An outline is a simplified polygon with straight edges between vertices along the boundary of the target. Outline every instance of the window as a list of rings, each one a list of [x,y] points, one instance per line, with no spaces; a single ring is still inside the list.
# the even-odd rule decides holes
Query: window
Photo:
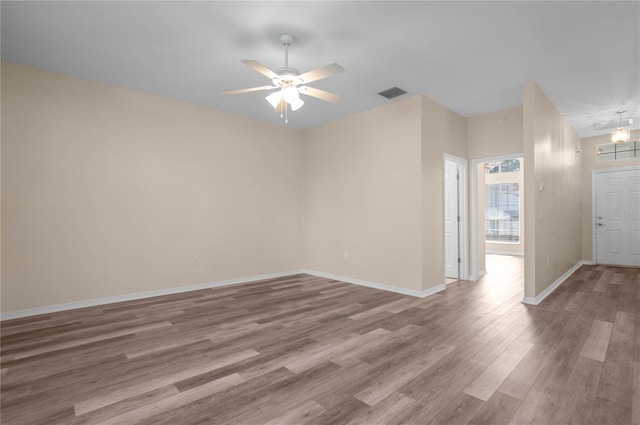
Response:
[[[500,173],[513,172],[520,171],[520,161],[517,159],[509,159],[505,160],[492,162],[487,162],[485,165],[485,173],[489,174]]]
[[[625,142],[616,144],[617,143],[608,143],[597,146],[597,162],[607,161],[624,160],[640,158],[640,141],[632,141],[634,140]]]
[[[517,243],[520,239],[520,227],[519,218],[520,208],[519,183],[509,183],[487,184],[485,192],[486,209],[485,214],[485,225],[486,241],[499,242],[510,242]]]

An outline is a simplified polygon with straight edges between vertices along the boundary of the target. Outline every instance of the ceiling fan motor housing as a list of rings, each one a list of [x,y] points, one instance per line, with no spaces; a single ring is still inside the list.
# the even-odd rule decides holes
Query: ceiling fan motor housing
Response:
[[[278,77],[272,79],[272,81],[275,86],[282,87],[297,86],[303,82],[297,77],[301,73],[296,69],[288,67],[277,69]]]

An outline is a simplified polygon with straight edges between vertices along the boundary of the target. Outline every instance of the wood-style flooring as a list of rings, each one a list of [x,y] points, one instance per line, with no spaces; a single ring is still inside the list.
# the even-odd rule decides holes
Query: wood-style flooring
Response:
[[[302,275],[6,321],[1,323],[1,420],[3,424],[169,424],[174,425],[215,424],[640,424],[640,270],[599,266],[583,266],[539,306],[522,305],[522,258],[490,255],[487,274],[478,282],[459,281],[448,285],[445,292],[421,299],[306,275]]]

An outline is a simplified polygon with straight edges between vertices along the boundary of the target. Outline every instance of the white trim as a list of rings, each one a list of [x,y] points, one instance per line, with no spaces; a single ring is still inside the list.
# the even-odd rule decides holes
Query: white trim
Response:
[[[517,256],[524,256],[524,252],[515,252],[503,251],[485,250],[486,254],[498,255]]]
[[[129,301],[200,290],[258,281],[301,274],[307,274],[372,288],[388,291],[421,298],[437,293],[446,289],[445,283],[422,291],[414,290],[373,282],[305,269],[297,269],[288,271],[264,274],[232,279],[162,289],[114,296],[91,299],[14,311],[0,314],[0,321],[8,320],[83,308]]]
[[[487,270],[485,269],[481,270],[479,273],[479,277],[481,277],[487,274]]]
[[[597,218],[597,210],[596,195],[597,197],[596,188],[596,175],[606,173],[612,172],[633,171],[640,170],[640,167],[636,166],[625,166],[627,167],[608,168],[596,169],[592,170],[592,215],[591,219],[592,225],[592,264],[597,264]]]
[[[507,154],[480,158],[471,159],[471,205],[470,212],[471,218],[470,243],[471,261],[470,280],[475,281],[482,275],[479,271],[479,259],[478,246],[479,242],[478,227],[478,195],[477,190],[478,182],[477,165],[481,163],[496,161],[507,159],[520,158],[524,159],[524,153]],[[526,204],[526,199],[523,199]],[[523,177],[524,180],[524,172]]]
[[[517,153],[505,154],[485,157],[473,159],[473,161],[477,163],[492,162],[509,159],[520,159],[520,158],[524,159],[524,154],[523,152],[519,152]]]
[[[459,194],[458,204],[461,215],[460,230],[459,228],[460,238],[459,252],[461,260],[460,266],[459,279],[464,280],[469,280],[469,260],[468,256],[469,248],[469,228],[468,219],[469,215],[468,204],[468,160],[445,153],[443,154],[444,160],[448,160],[457,163],[460,167]],[[443,253],[444,251],[444,237],[443,239]],[[444,172],[444,163],[443,165],[443,174]],[[447,277],[444,275],[443,280]]]
[[[522,303],[532,305],[538,305],[558,287],[565,281],[581,266],[590,264],[590,262],[580,260],[555,281],[550,285],[547,288],[534,298],[525,296],[522,301]]]
[[[175,287],[121,295],[92,299],[73,302],[26,309],[0,314],[0,321],[69,310],[96,306],[167,295],[238,284],[295,275],[304,273],[301,269],[288,271],[264,274],[240,278]]]
[[[365,280],[343,276],[307,269],[303,269],[302,273],[325,278],[367,287],[376,289],[383,290],[416,297],[423,298],[438,292],[444,291],[446,287],[445,283],[436,286],[422,291],[404,288]]]
[[[471,225],[470,238],[471,250],[470,248],[471,256],[470,280],[474,281],[478,280],[481,275],[479,269],[479,252],[478,248],[479,244],[478,231],[479,226],[478,221],[478,178],[477,167],[481,160],[472,160],[470,172],[471,172],[471,206],[470,211]]]
[[[596,170],[592,170],[592,214],[591,218],[592,228],[592,260],[594,264],[597,264],[597,241],[596,218],[597,214],[596,185]]]

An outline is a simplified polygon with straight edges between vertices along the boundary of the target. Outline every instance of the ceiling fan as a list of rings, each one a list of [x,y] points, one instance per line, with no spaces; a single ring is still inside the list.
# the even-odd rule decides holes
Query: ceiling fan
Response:
[[[242,60],[243,63],[271,80],[272,85],[263,86],[223,92],[224,96],[259,91],[266,91],[277,90],[264,98],[285,118],[285,124],[287,121],[288,104],[293,112],[298,109],[305,103],[299,96],[302,94],[330,102],[337,103],[341,101],[340,96],[326,91],[307,86],[306,84],[344,72],[344,68],[340,65],[335,63],[306,72],[301,74],[297,69],[289,67],[288,60],[288,50],[294,39],[293,35],[286,33],[280,35],[280,41],[285,47],[285,66],[274,71],[254,60]]]

